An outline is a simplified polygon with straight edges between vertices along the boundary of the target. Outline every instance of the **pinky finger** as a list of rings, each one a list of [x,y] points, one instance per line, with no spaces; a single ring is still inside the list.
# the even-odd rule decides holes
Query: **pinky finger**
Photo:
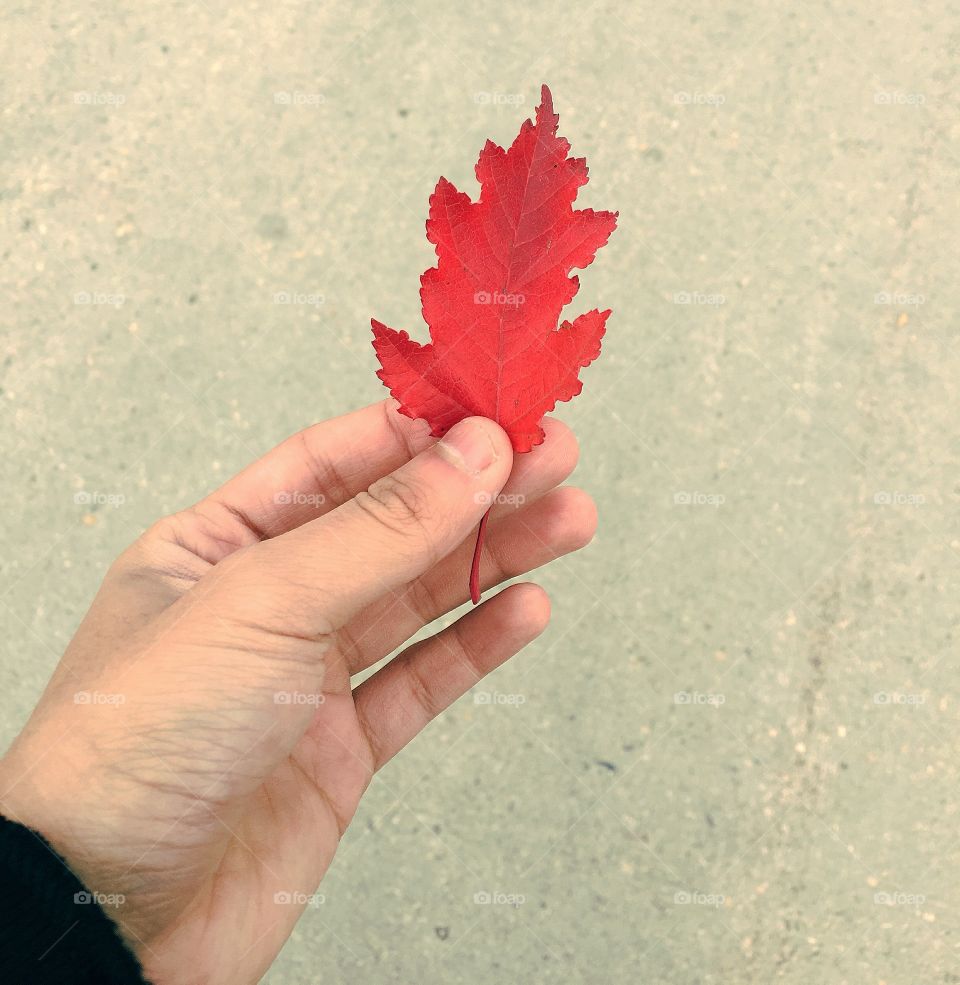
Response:
[[[526,583],[511,586],[436,635],[407,648],[378,672],[358,686],[354,692],[357,713],[370,743],[375,769],[379,769],[425,727],[429,722],[488,674],[537,637],[547,626],[551,607],[546,593],[536,585]]]

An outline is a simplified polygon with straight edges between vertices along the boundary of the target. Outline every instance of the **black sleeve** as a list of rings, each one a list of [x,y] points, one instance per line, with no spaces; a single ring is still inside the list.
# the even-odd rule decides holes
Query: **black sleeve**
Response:
[[[39,834],[0,815],[0,981],[7,985],[147,985],[136,959],[121,939],[115,924],[59,856]],[[117,901],[106,899],[108,905]]]

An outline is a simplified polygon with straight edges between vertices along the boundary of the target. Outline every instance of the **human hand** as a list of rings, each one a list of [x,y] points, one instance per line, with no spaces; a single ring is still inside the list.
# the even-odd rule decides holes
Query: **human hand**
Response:
[[[325,872],[372,776],[438,713],[540,633],[549,619],[549,602],[540,588],[527,584],[510,587],[436,635],[409,647],[356,688],[350,681],[435,619],[464,602],[476,524],[497,492],[524,504],[493,507],[480,580],[486,588],[585,545],[593,535],[596,514],[589,496],[572,488],[556,489],[576,465],[576,443],[566,426],[547,418],[547,442],[513,462],[509,440],[499,426],[478,418],[460,423],[438,444],[387,401],[307,429],[292,437],[203,501],[154,525],[116,560],[23,732],[0,763],[0,812],[42,833],[91,890],[124,899],[109,911],[156,985],[241,985],[261,979]]]

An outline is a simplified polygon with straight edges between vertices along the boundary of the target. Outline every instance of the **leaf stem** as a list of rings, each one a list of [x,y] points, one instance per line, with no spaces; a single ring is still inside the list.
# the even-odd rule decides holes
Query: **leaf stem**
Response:
[[[471,567],[469,581],[470,596],[473,604],[478,604],[481,596],[479,572],[481,555],[486,526],[490,515],[489,507],[480,522]]]

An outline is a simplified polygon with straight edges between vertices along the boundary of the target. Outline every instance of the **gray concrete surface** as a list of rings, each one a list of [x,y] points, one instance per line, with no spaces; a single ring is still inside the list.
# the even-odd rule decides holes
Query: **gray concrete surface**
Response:
[[[621,210],[620,230],[584,277],[578,311],[598,302],[614,309],[603,358],[587,372],[584,395],[560,411],[583,441],[577,481],[597,496],[603,525],[592,547],[543,573],[556,613],[546,636],[493,678],[488,688],[525,698],[519,707],[461,701],[376,780],[324,886],[326,903],[308,911],[265,982],[456,982],[900,985],[960,982],[957,915],[958,795],[957,580],[960,569],[957,309],[960,20],[956,3],[814,3],[546,4],[78,3],[8,3],[0,15],[2,332],[2,742],[17,732],[113,556],[154,517],[185,505],[301,425],[379,398],[367,319],[418,328],[417,276],[432,260],[423,232],[427,196],[441,172],[468,190],[483,139],[510,140],[546,80],[575,151],[588,157],[593,179],[582,201]],[[475,904],[476,892],[524,895],[522,906]],[[282,291],[322,295],[322,304],[274,304]],[[124,498],[121,506],[75,503],[78,491]]]

